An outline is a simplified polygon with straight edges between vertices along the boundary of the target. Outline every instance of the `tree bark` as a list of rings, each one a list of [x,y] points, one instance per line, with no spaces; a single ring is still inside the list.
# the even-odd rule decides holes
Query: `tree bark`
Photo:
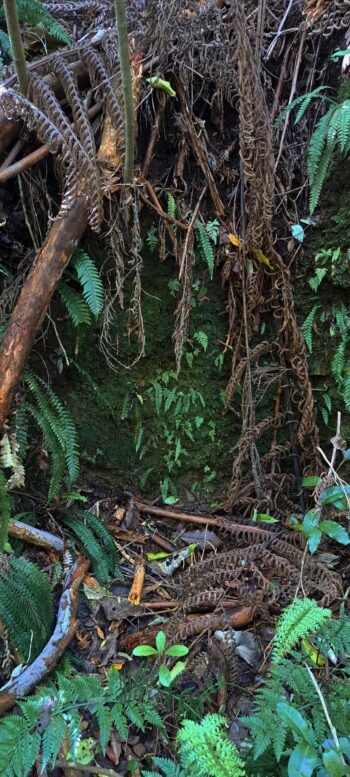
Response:
[[[88,216],[84,198],[79,195],[67,217],[54,222],[42,247],[37,254],[32,268],[24,284],[4,336],[0,344],[0,434],[3,427],[27,358],[43,320],[56,285],[62,273],[84,232],[88,222]]]

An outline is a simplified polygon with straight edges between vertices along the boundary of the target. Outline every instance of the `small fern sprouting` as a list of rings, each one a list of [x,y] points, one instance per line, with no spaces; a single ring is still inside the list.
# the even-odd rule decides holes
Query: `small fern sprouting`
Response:
[[[177,740],[180,747],[181,763],[188,777],[244,777],[245,773],[244,763],[236,747],[227,735],[225,719],[220,715],[208,713],[199,724],[191,720],[183,720],[177,736]]]
[[[214,246],[217,239],[217,230],[215,222],[209,222],[209,231],[208,226],[204,226],[198,219],[195,222],[195,233],[198,251],[203,260],[206,262],[211,279],[213,276],[215,261]]]
[[[122,742],[127,740],[129,730],[132,724],[143,731],[147,725],[163,728],[163,724],[151,695],[152,688],[141,682],[136,682],[127,675],[121,677],[119,672],[112,668],[106,682],[99,676],[88,675],[68,676],[58,673],[56,682],[40,688],[38,694],[19,703],[20,714],[9,715],[0,722],[0,770],[2,777],[28,777],[34,763],[39,757],[42,772],[49,765],[53,769],[64,740],[68,744],[71,761],[79,761],[80,744],[84,735],[84,715],[88,719],[95,718],[99,729],[98,740],[91,754],[91,761],[98,752],[105,753],[113,729],[116,729]]]
[[[106,525],[95,515],[89,512],[75,508],[70,510],[64,518],[64,523],[74,536],[74,540],[85,555],[92,560],[93,570],[96,576],[101,583],[107,582],[111,575],[117,576],[120,574],[116,565],[116,548],[112,537]]]
[[[104,292],[102,282],[98,271],[94,262],[84,251],[79,249],[74,254],[70,266],[74,267],[78,281],[81,286],[81,292],[77,291],[75,287],[68,282],[71,278],[76,281],[68,271],[65,276],[66,280],[61,281],[58,286],[58,291],[74,326],[85,325],[91,325],[93,317],[96,321],[102,310],[104,301]]]
[[[71,415],[51,388],[40,378],[26,371],[24,381],[28,387],[35,402],[26,401],[22,403],[22,412],[32,417],[42,432],[44,443],[51,457],[51,477],[48,495],[49,501],[57,494],[64,477],[66,475],[66,485],[70,486],[77,480],[79,469],[79,455],[76,429]]]
[[[315,601],[307,598],[302,599],[295,599],[283,612],[278,621],[276,633],[273,642],[273,647],[272,658],[275,663],[294,648],[297,643],[311,633],[317,631],[324,621],[332,615],[331,610],[319,607]]]
[[[17,649],[23,661],[31,661],[42,649],[51,634],[53,622],[52,595],[50,583],[45,573],[34,564],[23,557],[18,558],[14,556],[9,557],[1,555],[0,560],[0,620],[5,625],[11,643]]]

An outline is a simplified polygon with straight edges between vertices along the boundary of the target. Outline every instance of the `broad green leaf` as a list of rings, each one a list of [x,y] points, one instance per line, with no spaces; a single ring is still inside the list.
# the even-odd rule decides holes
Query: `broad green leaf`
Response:
[[[185,662],[177,662],[170,672],[171,678],[171,682],[181,673],[184,671],[186,665]]]
[[[308,538],[311,532],[318,524],[321,514],[321,509],[317,508],[313,508],[306,513],[303,519],[302,524],[302,531],[305,537]]]
[[[159,668],[159,683],[165,687],[169,687],[171,683],[172,679],[171,673],[167,666],[163,664],[161,664]]]
[[[291,228],[291,231],[293,236],[298,242],[302,243],[304,240],[305,236],[305,232],[303,228],[300,224],[293,224]]]
[[[321,481],[321,478],[318,476],[304,476],[302,480],[302,486],[305,487],[314,487],[318,485]]]
[[[321,494],[319,500],[323,504],[332,504],[339,499],[342,501],[345,495],[350,495],[350,485],[345,485],[341,486],[337,484],[336,486],[332,486],[325,489]]]
[[[156,636],[156,645],[158,652],[159,653],[163,653],[165,648],[166,641],[166,637],[165,633],[161,629]]]
[[[331,538],[342,544],[346,545],[350,543],[350,538],[346,529],[334,521],[330,520],[324,520],[320,522],[319,527],[325,534]]]
[[[279,522],[279,519],[276,518],[267,514],[261,513],[257,513],[255,514],[254,515],[253,520],[257,522],[263,522],[271,524]]]
[[[277,703],[277,713],[287,722],[289,726],[296,735],[307,743],[309,743],[310,737],[310,729],[308,724],[299,711],[291,705],[286,702]]]
[[[162,551],[155,553],[149,552],[145,553],[148,561],[152,561],[160,559],[167,558],[170,554],[164,551]]]
[[[133,655],[138,657],[142,657],[154,655],[158,655],[158,651],[153,647],[149,645],[141,645],[136,647],[135,647],[132,652]]]
[[[188,654],[189,650],[185,645],[183,645],[177,644],[172,646],[165,651],[167,656],[174,657],[180,657]]]
[[[311,554],[314,554],[318,547],[321,541],[322,537],[322,532],[318,527],[314,527],[311,531],[308,538],[308,547]]]
[[[323,753],[323,763],[331,777],[343,777],[343,775],[349,774],[349,770],[342,761],[340,754],[333,749]]]
[[[306,742],[300,742],[291,754],[288,764],[288,777],[312,777],[313,773],[319,762],[317,751],[314,747]]]

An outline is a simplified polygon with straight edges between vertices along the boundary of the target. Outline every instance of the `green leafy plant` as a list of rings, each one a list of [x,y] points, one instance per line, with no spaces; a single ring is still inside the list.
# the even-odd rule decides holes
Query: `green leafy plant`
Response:
[[[184,645],[176,644],[166,647],[166,634],[160,630],[156,636],[156,648],[149,645],[141,645],[134,648],[132,652],[134,656],[141,657],[149,657],[151,656],[160,658],[165,657],[178,657],[188,655],[188,648]],[[173,682],[185,668],[185,662],[178,661],[170,670],[164,663],[160,663],[158,675],[159,683],[165,687],[170,687]]]
[[[163,724],[152,699],[150,689],[144,682],[132,680],[127,673],[123,678],[117,670],[111,669],[106,682],[101,676],[80,674],[75,676],[57,673],[56,682],[40,688],[37,694],[19,703],[20,714],[9,715],[0,722],[0,767],[3,777],[28,777],[34,763],[39,757],[42,771],[49,765],[53,769],[63,742],[68,741],[71,761],[79,762],[82,751],[82,743],[87,741],[87,748],[90,753],[90,762],[98,750],[104,754],[113,728],[117,730],[122,742],[127,740],[129,728],[132,724],[143,732],[147,724],[163,729]],[[95,718],[99,731],[98,742],[93,750],[83,728],[84,716],[91,719],[91,715]]]
[[[196,444],[200,440],[209,439],[212,443],[216,437],[216,423],[204,413],[206,405],[202,392],[192,386],[180,389],[175,372],[171,371],[160,371],[155,377],[150,379],[147,386],[141,390],[138,388],[128,393],[124,399],[120,418],[125,419],[132,413],[134,420],[134,440],[135,450],[141,461],[145,460],[145,472],[141,480],[142,488],[153,470],[152,461],[152,451],[159,448],[159,441],[162,440],[164,470],[161,475],[160,482],[162,499],[167,503],[174,503],[177,499],[176,487],[173,481],[173,475],[181,469],[183,459],[188,456],[187,441]],[[152,412],[156,417],[152,430],[145,432],[144,420]]]
[[[104,302],[104,292],[102,282],[94,261],[82,250],[78,249],[74,254],[71,261],[70,266],[74,268],[76,272],[76,277],[68,270],[65,275],[66,280],[59,283],[57,289],[60,296],[75,327],[82,325],[91,325],[93,319],[97,319],[102,310]],[[75,283],[78,281],[81,287],[81,292],[77,291],[72,282]]]
[[[117,566],[116,551],[115,544],[107,526],[97,516],[90,512],[73,507],[63,516],[63,520],[68,529],[72,532],[75,541],[82,553],[92,560],[93,570],[98,580],[102,583],[109,581],[111,575],[120,576]]]
[[[164,777],[201,777],[244,777],[246,773],[244,763],[239,754],[237,747],[228,739],[226,731],[226,720],[222,716],[208,713],[200,723],[186,719],[182,722],[176,738],[179,745],[180,755],[180,764],[165,758],[154,757],[152,761],[160,772],[143,770],[142,773],[143,777],[159,777],[159,772]]]
[[[191,720],[183,720],[176,738],[180,748],[181,763],[187,775],[193,775],[193,777],[243,777],[246,773],[244,763],[234,743],[228,739],[226,729],[226,721],[222,716],[208,713],[199,724]]]
[[[241,718],[241,722],[249,729],[253,737],[252,757],[259,772],[264,775],[264,766],[268,763],[268,774],[286,774],[290,777],[298,777],[302,774],[311,776],[316,773],[328,777],[347,774],[349,769],[350,741],[348,737],[348,709],[350,694],[348,677],[350,673],[348,662],[333,671],[332,675],[315,678],[313,668],[324,665],[331,649],[335,662],[340,657],[344,660],[344,649],[350,647],[350,622],[342,609],[338,619],[332,617],[310,600],[306,600],[306,605],[299,604],[295,610],[295,602],[285,610],[277,626],[274,658],[269,675],[255,695],[254,700],[255,714]],[[294,647],[290,657],[282,657],[286,652],[283,646],[284,637],[287,641],[289,650]],[[309,642],[305,640],[306,634],[312,641],[312,650]],[[249,774],[250,758],[248,754],[247,769]],[[320,655],[324,656],[323,661],[318,660]]]
[[[331,616],[331,610],[319,607],[315,601],[307,598],[302,599],[295,599],[292,604],[285,609],[277,623],[277,627],[276,634],[273,641],[273,649],[272,653],[273,661],[277,661],[290,651],[302,639],[311,632],[317,631],[327,618]]]
[[[6,556],[0,555],[0,619],[6,627],[10,641],[19,653],[23,661],[33,660],[40,652],[51,634],[53,622],[52,595],[51,588],[47,575],[34,564],[24,557]]]
[[[319,314],[320,304],[315,304],[308,315],[303,324],[302,328],[308,350],[311,354],[313,350],[313,333],[315,321],[320,322],[324,326],[328,324],[328,331],[329,337],[338,340],[331,363],[331,368],[339,390],[340,395],[348,411],[350,408],[350,372],[348,352],[350,341],[350,317],[344,303],[334,305],[329,309],[324,309]]]
[[[65,28],[47,11],[39,0],[16,0],[17,11],[19,22],[30,27],[38,30],[38,43],[44,34],[48,37],[56,39],[60,43],[70,45],[70,38]],[[4,53],[12,57],[12,48],[9,37],[2,29],[0,32],[0,45]],[[0,20],[5,18],[5,8],[4,5],[0,8]],[[3,62],[0,57],[0,72],[3,66]]]
[[[76,481],[79,473],[79,456],[77,434],[71,415],[51,388],[40,378],[27,371],[24,375],[24,382],[28,387],[34,403],[25,400],[21,403],[22,423],[30,416],[42,432],[44,443],[51,457],[51,476],[48,495],[50,501],[58,492],[63,479],[68,487]]]

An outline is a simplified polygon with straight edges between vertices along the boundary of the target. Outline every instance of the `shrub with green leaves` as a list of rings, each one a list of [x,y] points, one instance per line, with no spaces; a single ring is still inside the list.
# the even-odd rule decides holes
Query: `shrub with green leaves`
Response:
[[[320,775],[324,777],[335,777],[349,773],[350,755],[349,723],[350,697],[350,665],[346,655],[350,650],[350,620],[342,606],[338,618],[330,618],[331,613],[310,600],[300,600],[287,607],[278,623],[273,650],[273,661],[268,677],[254,695],[254,713],[239,720],[247,726],[253,738],[251,753],[247,759],[247,774],[275,774],[293,777]],[[331,656],[336,666],[330,675],[324,671],[315,678],[314,669],[326,664],[327,656]],[[284,657],[287,651],[292,651],[289,657]],[[331,732],[329,721],[334,726]]]

